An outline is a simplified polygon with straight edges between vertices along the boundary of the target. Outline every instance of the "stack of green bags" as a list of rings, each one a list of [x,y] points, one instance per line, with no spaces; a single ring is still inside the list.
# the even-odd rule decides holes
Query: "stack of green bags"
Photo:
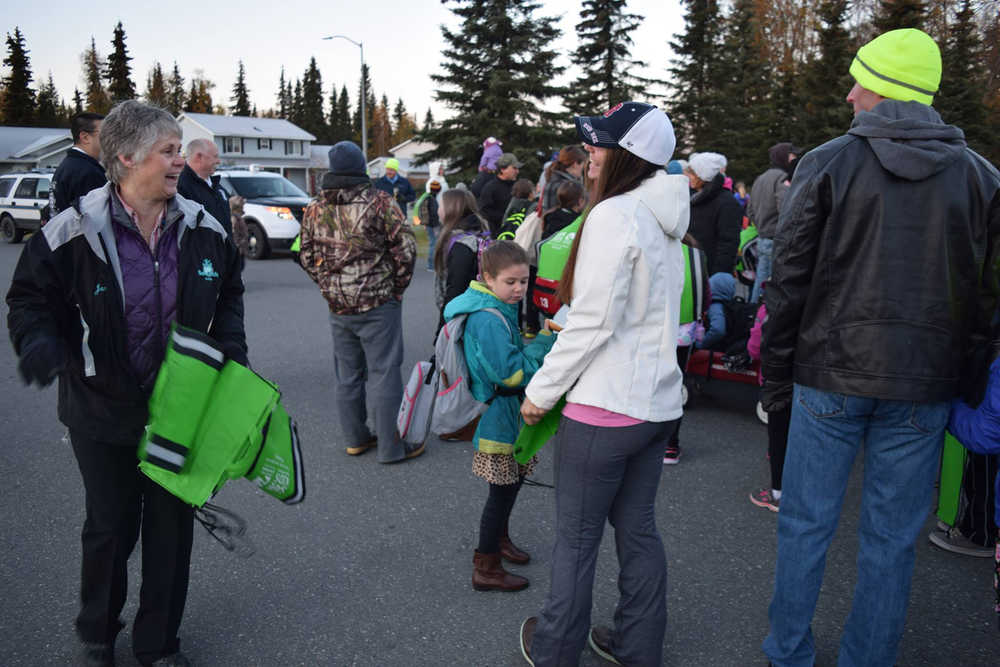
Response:
[[[196,507],[201,507],[230,479],[246,477],[264,491],[288,504],[301,502],[305,495],[303,467],[296,427],[281,404],[278,387],[239,363],[226,359],[222,350],[213,339],[199,332],[175,325],[149,404],[150,419],[139,447],[140,470],[175,496]]]

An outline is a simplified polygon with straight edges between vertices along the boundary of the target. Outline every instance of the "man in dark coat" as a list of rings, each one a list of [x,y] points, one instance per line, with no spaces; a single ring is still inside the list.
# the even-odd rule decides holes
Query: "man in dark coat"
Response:
[[[220,161],[218,148],[213,141],[205,139],[194,139],[187,145],[187,160],[178,180],[178,193],[186,198],[202,204],[210,215],[220,223],[231,238],[232,234],[231,214],[227,193],[219,186],[220,177],[213,174]]]
[[[384,175],[374,182],[374,187],[391,195],[396,201],[405,217],[407,213],[408,204],[416,200],[416,195],[411,183],[399,173],[399,161],[395,158],[391,158],[386,161]]]
[[[74,201],[96,188],[102,187],[107,181],[104,169],[99,162],[100,152],[100,129],[104,117],[99,114],[86,112],[75,115],[71,122],[71,132],[74,143],[54,173],[50,193],[50,213],[52,217],[72,205]]]
[[[951,403],[964,384],[969,348],[986,347],[997,296],[995,259],[1000,225],[1000,173],[967,146],[961,129],[945,124],[931,105],[943,75],[940,51],[930,35],[914,28],[889,31],[860,48],[849,69],[856,83],[846,97],[856,114],[848,132],[805,154],[798,165],[776,226],[772,276],[765,290],[768,318],[762,330],[763,408],[792,407],[777,533],[778,542],[774,593],[769,611],[770,632],[762,646],[771,663],[780,667],[818,663],[815,646],[830,646],[831,639],[813,640],[812,620],[823,581],[824,561],[838,523],[851,472],[860,457],[864,470],[858,535],[857,584],[839,645],[840,665],[893,665],[903,632],[915,559],[915,543],[929,514]]]
[[[503,223],[503,216],[512,197],[512,190],[514,183],[518,178],[519,170],[523,165],[513,153],[503,153],[497,162],[497,172],[496,177],[485,184],[479,197],[478,204],[481,213],[489,224],[491,236],[496,238]]]

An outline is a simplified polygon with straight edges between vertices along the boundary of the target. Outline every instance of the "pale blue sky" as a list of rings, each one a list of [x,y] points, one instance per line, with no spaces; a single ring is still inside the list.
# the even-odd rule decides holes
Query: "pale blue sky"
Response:
[[[332,84],[347,84],[353,105],[356,99],[360,61],[358,48],[344,40],[320,41],[323,35],[342,34],[364,43],[365,60],[370,66],[376,96],[386,92],[392,104],[401,96],[409,111],[422,119],[429,105],[439,119],[445,112],[433,101],[430,74],[438,69],[443,42],[439,25],[455,23],[453,15],[439,0],[326,1],[304,0],[222,2],[179,0],[169,3],[139,4],[52,0],[42,3],[16,2],[4,8],[4,34],[19,26],[25,35],[36,83],[52,73],[58,90],[69,102],[75,86],[83,90],[80,57],[94,35],[99,53],[108,55],[114,26],[119,20],[123,21],[137,89],[144,90],[146,74],[157,59],[169,71],[175,59],[187,80],[197,68],[216,84],[212,99],[228,106],[239,58],[244,61],[251,97],[261,111],[274,106],[281,65],[293,80],[304,71],[311,56],[316,55],[327,96]],[[637,57],[650,63],[649,75],[665,79],[670,52],[667,42],[682,28],[682,13],[678,0],[631,0],[629,10],[647,18],[634,35]],[[580,2],[572,0],[543,0],[544,15],[560,16],[564,35],[559,45],[564,55],[573,49]]]

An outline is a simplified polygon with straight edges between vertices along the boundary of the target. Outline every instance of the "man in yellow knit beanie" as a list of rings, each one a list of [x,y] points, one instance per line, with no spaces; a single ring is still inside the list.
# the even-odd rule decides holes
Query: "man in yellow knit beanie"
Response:
[[[778,525],[778,548],[774,594],[769,610],[770,631],[762,646],[774,666],[810,666],[817,662],[811,624],[822,582],[826,552],[833,537],[855,458],[863,457],[864,472],[859,523],[857,587],[839,646],[839,666],[893,666],[906,616],[917,539],[929,512],[950,404],[965,388],[962,363],[977,334],[987,334],[996,303],[997,267],[986,261],[999,241],[990,234],[1000,227],[1000,174],[967,146],[961,129],[945,124],[931,105],[942,76],[940,51],[931,37],[917,29],[888,31],[860,48],[849,70],[856,83],[846,98],[856,113],[849,131],[802,156],[779,217],[774,239],[773,274],[767,286],[768,319],[763,330],[764,409],[792,408]]]

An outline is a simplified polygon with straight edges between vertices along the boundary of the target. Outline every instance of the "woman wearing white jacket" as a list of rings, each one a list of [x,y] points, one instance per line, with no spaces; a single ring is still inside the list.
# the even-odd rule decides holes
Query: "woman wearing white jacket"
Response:
[[[576,118],[577,131],[590,154],[589,177],[596,183],[591,206],[577,234],[561,283],[561,299],[571,305],[566,325],[527,388],[521,413],[528,424],[537,422],[565,394],[567,401],[555,440],[557,532],[549,594],[540,615],[526,619],[521,628],[521,649],[530,665],[577,665],[586,641],[603,657],[630,665],[661,665],[666,621],[666,556],[656,525],[654,504],[662,467],[662,449],[682,414],[682,375],[675,356],[684,266],[681,242],[690,221],[687,179],[664,172],[675,145],[672,125],[664,112],[644,103],[622,103],[603,116]],[[613,628],[589,625],[594,571],[605,519],[614,527],[620,568],[619,585],[621,593]]]

